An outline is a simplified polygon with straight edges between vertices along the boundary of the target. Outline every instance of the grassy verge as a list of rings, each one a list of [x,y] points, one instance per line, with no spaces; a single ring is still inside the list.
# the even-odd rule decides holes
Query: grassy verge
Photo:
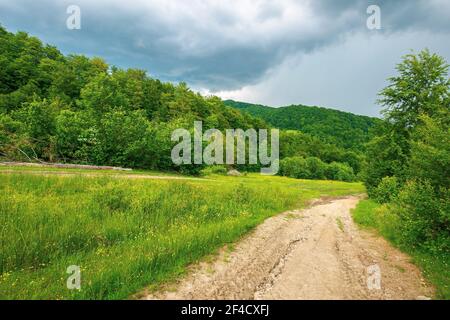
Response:
[[[434,284],[437,290],[437,299],[450,299],[450,254],[439,255],[411,247],[399,246],[398,236],[393,219],[384,213],[386,208],[371,200],[362,200],[353,211],[353,217],[355,221],[362,226],[375,229],[384,237],[412,257],[412,262],[419,266],[423,271],[424,275],[430,282]]]
[[[206,180],[160,180],[113,178],[107,172],[100,176],[72,175],[35,175],[14,173],[0,174],[0,283],[0,299],[119,299],[126,298],[146,286],[155,285],[174,278],[184,272],[186,266],[213,252],[224,244],[233,242],[268,217],[282,211],[303,206],[311,199],[323,196],[337,196],[364,192],[362,184],[324,181],[307,181],[278,177],[267,177],[252,175],[237,178],[213,176]],[[81,267],[81,291],[67,290],[66,283],[68,276],[66,269],[73,264]]]

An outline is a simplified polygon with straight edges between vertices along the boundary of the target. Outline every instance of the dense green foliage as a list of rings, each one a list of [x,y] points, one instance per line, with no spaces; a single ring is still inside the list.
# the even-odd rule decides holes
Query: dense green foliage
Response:
[[[355,181],[355,176],[353,170],[349,165],[335,162],[328,164],[315,157],[301,158],[303,157],[291,157],[289,158],[285,158],[280,161],[280,175],[300,179],[309,179],[322,180],[326,179],[330,180],[347,181]]]
[[[364,158],[361,152],[341,148],[324,142],[318,138],[298,131],[290,130],[283,130],[280,134],[280,159],[295,157],[311,158],[311,157],[320,159],[323,162],[329,164],[336,162],[350,166],[355,174],[358,174],[361,170],[362,163]]]
[[[0,299],[111,299],[126,298],[148,286],[155,286],[176,276],[188,265],[215,251],[226,243],[233,242],[268,217],[285,210],[302,207],[311,199],[326,195],[335,196],[364,192],[363,184],[326,181],[301,181],[280,177],[265,177],[258,174],[250,174],[244,177],[211,177],[207,179],[169,180],[152,180],[142,174],[133,178],[125,174],[121,178],[115,172],[101,172],[92,177],[74,172],[72,176],[17,174],[0,173]],[[66,286],[67,268],[73,264],[81,267],[81,290],[68,290]]]
[[[170,155],[175,142],[170,140],[173,129],[186,128],[193,132],[193,121],[203,120],[203,130],[214,128],[221,130],[228,129],[269,128],[265,121],[226,105],[217,97],[205,97],[193,92],[183,83],[175,85],[150,78],[143,70],[124,70],[108,65],[101,59],[75,55],[64,56],[54,47],[42,44],[38,39],[21,32],[13,35],[0,27],[0,68],[0,157],[12,160],[62,162],[120,166],[136,168],[177,171],[197,175],[205,166],[187,165],[177,166],[173,164]],[[360,153],[340,147],[318,131],[317,137],[297,131],[282,131],[280,138],[280,157],[315,157],[328,164],[335,162],[350,166],[356,175],[360,172],[362,157]],[[344,127],[355,122],[354,131],[345,133],[362,136],[358,132],[367,132],[368,119],[343,113],[328,111],[324,114],[339,115],[327,117],[326,125],[313,117],[302,120],[318,123],[318,128],[328,126],[335,120]],[[238,165],[237,169],[247,171],[259,171],[259,165]],[[339,130],[329,128],[324,131],[335,133]],[[328,175],[339,179],[342,175]]]
[[[379,119],[365,116],[356,115],[349,113],[336,110],[317,107],[312,107],[300,105],[293,105],[285,107],[275,108],[259,105],[227,100],[225,104],[246,112],[252,115],[263,119],[273,126],[281,129],[294,130],[298,130],[302,132],[318,138],[324,142],[348,149],[360,150],[365,143],[369,141],[369,129],[379,122]]]
[[[385,203],[381,227],[395,235],[395,242],[405,248],[420,250],[439,256],[446,255],[450,252],[450,121],[450,80],[448,76],[448,65],[444,59],[426,50],[416,55],[407,55],[397,68],[399,74],[389,79],[390,85],[380,93],[380,103],[385,106],[385,121],[376,131],[376,136],[367,146],[367,165],[363,172],[364,179],[369,195],[380,203]]]
[[[15,160],[32,160],[57,161],[109,165],[118,165],[136,168],[178,170],[194,173],[199,171],[201,166],[175,167],[170,158],[170,151],[174,143],[170,141],[172,131],[177,128],[192,128],[194,120],[203,120],[204,130],[211,128],[223,129],[232,128],[260,128],[265,126],[263,121],[228,107],[217,97],[205,97],[193,92],[183,83],[175,85],[150,78],[143,70],[124,70],[108,65],[101,59],[75,55],[64,56],[54,47],[42,44],[40,40],[23,32],[12,34],[0,27],[0,153],[2,157]]]
[[[341,168],[350,166],[352,172],[346,169],[345,175],[339,174],[305,174],[311,171],[307,168],[283,169],[289,162],[291,168],[294,162],[290,160],[281,161],[281,174],[293,177],[316,178],[320,179],[329,178],[347,181],[356,179],[352,176],[359,174],[364,160],[364,145],[369,141],[370,135],[369,130],[382,121],[378,119],[319,107],[295,106],[273,108],[265,106],[227,100],[225,104],[243,112],[262,119],[275,127],[282,129],[280,137],[280,158],[317,158],[327,166],[335,167],[339,164]],[[303,161],[296,161],[299,166]],[[301,170],[304,174],[298,174]]]

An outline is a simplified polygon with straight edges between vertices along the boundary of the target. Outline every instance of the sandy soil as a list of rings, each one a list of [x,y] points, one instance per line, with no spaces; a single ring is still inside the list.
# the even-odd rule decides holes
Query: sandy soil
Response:
[[[348,198],[315,203],[309,209],[287,212],[267,220],[234,246],[234,250],[222,249],[215,261],[201,263],[191,267],[187,276],[176,283],[166,285],[157,293],[143,293],[144,299],[425,299],[434,295],[434,290],[423,278],[418,268],[410,263],[410,258],[393,247],[383,239],[371,232],[359,229],[352,221],[350,211],[359,202],[357,197]],[[377,279],[377,268],[380,272],[381,284]]]

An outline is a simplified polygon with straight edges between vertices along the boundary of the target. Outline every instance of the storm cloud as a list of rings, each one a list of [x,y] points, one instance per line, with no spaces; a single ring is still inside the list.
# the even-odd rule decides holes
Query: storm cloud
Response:
[[[362,60],[355,55],[371,53],[355,49],[370,38],[376,38],[378,45],[393,45],[388,39],[411,39],[402,50],[404,55],[418,44],[428,45],[425,41],[410,36],[419,34],[427,39],[449,39],[450,29],[450,1],[440,0],[379,1],[375,3],[362,0],[322,0],[306,1],[284,0],[277,1],[269,0],[138,0],[132,1],[42,0],[38,1],[22,0],[9,1],[0,0],[0,23],[10,30],[24,30],[62,49],[63,53],[77,53],[105,57],[108,62],[119,66],[146,69],[152,76],[170,81],[184,81],[205,92],[222,93],[231,97],[247,97],[255,102],[288,104],[314,100],[304,94],[290,94],[285,100],[274,97],[267,97],[267,92],[277,93],[275,88],[268,88],[270,83],[277,84],[269,79],[285,73],[286,85],[299,78],[301,83],[321,81],[314,73],[322,77],[324,72],[315,72],[309,68],[297,68],[306,61],[322,56],[324,61],[348,68],[348,72],[360,75],[361,71],[351,69],[351,60]],[[367,8],[370,4],[379,5],[382,13],[382,30],[368,30],[366,26]],[[66,29],[67,7],[74,4],[81,8],[81,30]],[[352,112],[351,103],[341,99],[333,100],[333,90],[329,89],[327,95],[335,105],[343,104]],[[349,50],[345,56],[333,58],[325,53],[336,54],[336,48],[345,48]],[[448,40],[441,54],[450,54]],[[366,96],[367,105],[373,97]],[[373,82],[374,88],[380,84]],[[320,98],[316,104],[322,103]]]

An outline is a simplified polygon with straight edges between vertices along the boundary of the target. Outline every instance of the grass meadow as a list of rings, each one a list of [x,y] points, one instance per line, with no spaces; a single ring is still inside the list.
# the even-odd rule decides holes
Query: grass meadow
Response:
[[[278,177],[266,177],[255,174],[237,178],[216,176],[195,180],[168,180],[132,179],[128,177],[114,176],[107,172],[92,176],[76,173],[69,175],[35,175],[16,172],[0,172],[0,299],[126,299],[146,287],[155,288],[161,283],[173,279],[183,273],[186,266],[212,253],[225,244],[233,242],[268,217],[283,211],[304,206],[309,200],[323,196],[338,196],[365,192],[361,184],[325,181],[307,181]],[[81,266],[81,290],[69,290],[65,284],[69,276],[66,272],[70,265]]]
[[[356,223],[364,227],[377,230],[381,235],[412,257],[412,262],[419,266],[423,271],[424,275],[430,282],[434,284],[437,290],[437,299],[450,299],[450,254],[446,253],[438,255],[421,249],[414,248],[410,246],[407,247],[399,245],[399,233],[397,227],[396,217],[389,213],[388,208],[371,200],[364,200],[359,202],[358,206],[353,210],[353,217]]]

